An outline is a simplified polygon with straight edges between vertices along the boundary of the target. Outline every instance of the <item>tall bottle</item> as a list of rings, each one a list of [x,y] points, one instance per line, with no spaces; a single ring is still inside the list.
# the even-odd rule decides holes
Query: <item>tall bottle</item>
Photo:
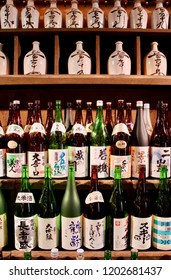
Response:
[[[51,176],[51,172],[52,173],[50,164],[46,164],[44,168],[44,181],[42,193],[39,201],[38,212],[38,247],[45,250],[49,250],[51,249],[59,246],[60,230],[60,217],[59,210],[57,206],[56,201],[54,196],[53,187]]]
[[[49,144],[48,155],[48,159],[50,166],[51,164],[52,172],[52,178],[62,178],[67,177],[68,171],[68,150],[66,144],[66,129],[63,123],[62,115],[61,100],[56,100],[55,116],[55,120],[52,126],[50,133]]]
[[[38,10],[35,6],[34,4],[34,0],[27,0],[27,5],[22,9],[21,14],[21,20],[22,28],[28,28],[26,29],[34,28],[38,28],[39,26],[39,24],[40,14]]]
[[[16,7],[14,5],[14,1],[12,0],[6,0],[6,4],[3,6],[2,7],[0,11],[1,27],[2,29],[17,28],[18,26],[18,11]]]
[[[49,145],[49,141],[51,129],[54,121],[53,112],[53,106],[52,102],[48,102],[47,105],[47,113],[45,125],[46,136],[47,142],[47,148]]]
[[[134,126],[132,115],[132,103],[130,102],[126,102],[126,109],[125,120],[125,124],[127,125],[129,133],[131,134]]]
[[[137,101],[136,104],[137,109],[135,122],[133,130],[130,138],[131,154],[131,161],[132,177],[137,178],[139,178],[139,174],[138,165],[143,163],[146,167],[146,177],[150,176],[149,175],[149,140],[147,131],[145,126],[143,114],[143,101]]]
[[[47,162],[47,155],[46,138],[46,134],[45,129],[42,123],[42,119],[40,105],[40,100],[35,100],[35,107],[34,122],[32,125],[29,133],[30,137],[29,145],[27,155],[28,159],[29,173],[29,177],[36,178],[40,178],[44,177],[44,167]]]
[[[28,165],[22,165],[22,176],[20,182],[20,189],[16,196],[14,212],[14,227],[15,235],[14,233],[15,243],[15,248],[18,250],[34,249],[36,247],[37,243],[37,217],[35,201],[33,193],[31,192],[29,179],[28,174]]]
[[[112,102],[106,102],[106,108],[105,123],[108,133],[110,139],[112,134],[113,129],[114,121],[113,123],[112,108]]]
[[[0,219],[1,223],[0,230],[0,248],[1,248],[5,247],[8,243],[8,233],[7,216],[7,204],[2,191],[0,187]]]
[[[160,168],[160,178],[157,191],[157,197],[155,206],[153,212],[153,216],[152,237],[152,244],[156,249],[163,250],[170,250],[171,248],[171,230],[170,226],[171,222],[171,201],[169,188],[167,176],[167,166],[165,165],[161,165]]]
[[[75,182],[75,167],[73,163],[69,164],[68,171],[68,176],[67,183],[64,195],[62,199],[61,208],[61,245],[63,249],[68,250],[75,250],[81,247],[82,245],[82,213],[80,199],[77,190]]]
[[[75,165],[75,177],[83,178],[88,176],[88,153],[87,138],[87,134],[83,121],[81,100],[77,100],[76,103],[76,111],[74,123],[72,130],[70,135],[66,135],[68,136],[67,140],[68,148],[68,155],[69,161],[74,163]]]
[[[25,150],[27,153],[29,142],[29,133],[32,125],[34,121],[34,106],[33,102],[28,102],[28,107],[27,118],[26,123],[24,129],[24,142]]]
[[[121,173],[121,167],[120,165],[116,165],[114,171],[114,182],[113,189],[109,202],[109,219],[108,223],[109,227],[109,239],[111,250],[123,250],[127,248],[128,246],[128,213],[126,207],[126,203],[123,195],[123,191]]]
[[[92,130],[93,121],[92,106],[92,102],[88,102],[86,103],[87,105],[86,112],[85,125],[87,133],[87,143],[89,147],[90,145],[90,137]]]
[[[13,119],[14,115],[14,108],[13,103],[11,100],[9,103],[9,111],[7,123],[7,128],[8,126],[8,125],[12,124]]]
[[[0,177],[4,177],[5,175],[5,162],[6,148],[6,144],[4,131],[0,120]]]
[[[14,110],[14,114],[12,123],[8,126],[5,137],[6,139],[6,146],[7,144],[6,151],[6,176],[10,178],[21,178],[21,170],[22,164],[26,164],[26,154],[24,150],[24,131],[22,127],[22,125],[20,113],[20,101],[18,100],[14,100],[13,102]]]
[[[169,133],[165,126],[165,121],[164,112],[163,101],[158,101],[157,106],[157,115],[155,125],[151,136],[150,147],[151,151],[150,172],[150,176],[156,178],[160,178],[160,168],[161,164],[166,164],[167,166],[167,176],[169,177],[171,176],[170,167],[170,138]]]
[[[123,99],[119,99],[117,102],[117,110],[115,124],[121,123],[125,123],[124,110],[124,101]]]
[[[104,16],[104,12],[99,6],[99,0],[92,0],[92,6],[90,10],[88,11],[87,16],[87,27],[90,28],[103,28],[104,26],[105,19]]]
[[[66,28],[82,28],[83,26],[83,14],[81,10],[79,9],[78,8],[78,1],[76,0],[72,0],[71,3],[71,8],[67,11],[66,16]]]
[[[135,197],[133,203],[131,216],[130,237],[130,246],[135,249],[142,250],[146,250],[150,248],[151,247],[152,227],[152,221],[151,208],[149,196],[146,185],[146,170],[145,172],[146,166],[144,165],[140,165],[138,166],[139,172],[139,176],[136,191]]]
[[[109,175],[109,169],[110,149],[110,141],[106,127],[104,122],[103,109],[103,101],[101,100],[97,100],[96,105],[97,107],[95,120],[93,124],[92,131],[90,139],[90,174],[91,172],[91,165],[98,165],[98,178],[107,178]]]
[[[92,165],[91,168],[91,187],[90,191],[85,200],[83,215],[83,243],[84,247],[90,250],[97,250],[102,249],[105,247],[105,243],[106,221],[106,213],[104,199],[102,194],[99,190],[98,179],[98,169],[97,165]]]
[[[167,130],[170,135],[169,117],[169,110],[168,103],[163,103],[164,111],[164,118],[166,130]]]
[[[144,117],[144,121],[147,132],[149,137],[149,142],[151,138],[151,136],[153,129],[151,121],[150,112],[150,104],[148,103],[144,103],[144,115],[143,113]]]
[[[71,102],[67,102],[67,105],[65,113],[65,121],[64,123],[66,130],[67,133],[70,133],[71,130],[73,125],[73,119],[72,108],[72,104]]]

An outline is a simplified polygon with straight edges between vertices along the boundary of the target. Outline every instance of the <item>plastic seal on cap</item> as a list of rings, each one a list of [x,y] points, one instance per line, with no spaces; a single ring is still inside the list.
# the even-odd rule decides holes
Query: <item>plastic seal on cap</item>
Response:
[[[150,108],[150,104],[148,103],[144,103],[144,109],[149,109]]]
[[[143,107],[143,101],[137,101],[136,104],[137,107]]]
[[[97,100],[96,105],[99,106],[103,106],[103,101],[101,100]]]

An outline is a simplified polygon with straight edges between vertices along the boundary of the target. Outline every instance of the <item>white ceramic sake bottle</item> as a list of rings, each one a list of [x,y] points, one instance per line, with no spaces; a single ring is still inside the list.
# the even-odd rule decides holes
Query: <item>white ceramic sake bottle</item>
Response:
[[[36,8],[34,4],[34,0],[27,0],[27,5],[22,9],[21,14],[21,20],[22,28],[30,29],[33,28],[38,28],[39,26],[40,13],[39,12]]]
[[[12,0],[6,0],[6,4],[3,6],[2,7],[0,11],[0,15],[1,27],[3,29],[14,28],[18,28],[18,11],[17,9],[14,5],[14,1]]]
[[[47,73],[47,61],[45,56],[43,52],[41,52],[39,47],[40,43],[37,41],[32,42],[33,46],[32,50],[25,55],[23,63],[24,69],[24,75],[43,75]]]
[[[154,29],[168,29],[169,21],[169,13],[167,9],[163,7],[163,0],[156,0],[156,6],[154,10],[152,11],[151,16],[151,28]]]
[[[78,1],[76,0],[72,0],[71,3],[71,7],[68,12],[67,10],[66,17],[66,28],[83,28],[83,15],[82,11],[78,9]]]
[[[87,27],[90,28],[104,28],[104,12],[99,6],[99,0],[92,0],[92,8],[88,11],[87,16]]]
[[[77,41],[76,44],[76,50],[72,53],[70,55],[68,59],[68,74],[75,74],[79,75],[86,74],[91,74],[91,60],[90,56],[87,52],[83,50],[83,42],[81,41]]]
[[[147,28],[148,16],[147,11],[143,8],[141,4],[141,0],[135,0],[134,5],[134,6],[130,12],[130,28],[137,29],[145,29]]]
[[[62,13],[57,7],[57,0],[50,0],[50,7],[47,9],[46,10],[44,14],[44,28],[61,28],[62,26]]]
[[[144,75],[164,75],[164,77],[167,73],[167,61],[166,57],[163,53],[158,50],[158,43],[156,42],[152,42],[151,45],[151,50],[144,58]]]
[[[9,73],[9,60],[7,56],[3,53],[3,45],[4,44],[0,43],[0,75],[8,75]]]
[[[114,7],[109,11],[108,16],[108,27],[111,28],[127,28],[128,24],[128,14],[126,10],[121,6],[121,0],[114,0]]]
[[[131,61],[130,57],[123,49],[123,42],[119,41],[118,41],[115,43],[116,47],[115,51],[109,56],[108,60],[108,64],[107,66],[108,70],[108,74],[117,75],[130,75],[131,73]]]

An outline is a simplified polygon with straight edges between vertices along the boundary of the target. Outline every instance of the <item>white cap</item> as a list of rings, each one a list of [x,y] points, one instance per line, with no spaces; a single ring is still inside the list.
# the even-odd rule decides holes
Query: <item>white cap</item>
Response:
[[[79,254],[83,254],[84,253],[84,249],[80,248],[78,249],[77,250],[78,255]]]
[[[137,101],[136,104],[137,107],[143,107],[143,101]]]
[[[144,109],[149,109],[150,108],[150,104],[148,103],[144,103]]]
[[[13,100],[13,104],[20,104],[20,100]]]
[[[51,257],[58,257],[58,252],[59,254],[58,248],[52,248],[51,251]]]
[[[103,100],[97,100],[96,103],[97,106],[103,106]]]

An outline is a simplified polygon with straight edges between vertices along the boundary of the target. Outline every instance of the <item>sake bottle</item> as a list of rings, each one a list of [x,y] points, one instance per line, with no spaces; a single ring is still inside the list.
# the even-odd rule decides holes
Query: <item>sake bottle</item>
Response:
[[[93,119],[92,108],[92,102],[88,101],[90,102],[86,102],[87,106],[86,111],[85,126],[87,133],[87,141],[89,147],[90,144],[90,137],[92,130]]]
[[[151,16],[151,28],[154,29],[168,29],[169,23],[169,13],[167,9],[163,6],[163,0],[156,0],[156,6],[154,10],[152,11]]]
[[[78,1],[76,0],[72,0],[71,2],[71,6],[69,10],[67,11],[65,20],[66,22],[66,28],[83,28],[83,15],[82,11],[78,8]]]
[[[151,136],[153,129],[151,121],[150,112],[150,104],[148,103],[144,103],[144,109],[143,113],[144,117],[144,121],[148,135],[149,139],[150,142]]]
[[[99,6],[99,0],[92,0],[92,5],[91,9],[87,12],[87,27],[90,28],[102,28],[104,27],[104,23],[105,19],[104,16],[104,12]]]
[[[121,167],[120,165],[116,165],[114,171],[114,176],[113,189],[109,202],[109,223],[108,221],[109,229],[109,238],[111,250],[125,250],[128,246],[128,219],[129,221],[128,213],[126,207],[126,203],[123,195],[123,191],[121,173]]]
[[[52,173],[50,164],[46,164],[44,168],[45,169],[44,174],[44,181],[42,193],[39,201],[38,210],[38,247],[45,250],[49,250],[51,249],[59,246],[60,230],[60,216],[59,209],[56,202],[53,190],[53,186],[51,177],[51,173]]]
[[[35,7],[34,2],[36,1],[32,0],[27,0],[27,2],[26,6],[22,9],[21,14],[21,20],[22,28],[32,29],[33,28],[37,28],[39,27],[39,23],[40,15],[39,10]]]
[[[109,175],[109,169],[110,149],[110,140],[108,134],[107,129],[104,122],[103,109],[103,101],[101,100],[97,100],[96,103],[97,108],[96,111],[96,115],[95,120],[93,124],[92,131],[90,139],[90,177],[91,175],[91,165],[98,165],[98,178],[107,178]]]
[[[82,213],[80,200],[76,186],[75,179],[75,167],[73,163],[69,164],[68,171],[68,177],[66,186],[63,198],[62,197],[61,210],[61,247],[66,250],[76,250],[82,246]]]
[[[105,205],[103,196],[99,189],[98,178],[98,174],[97,165],[92,165],[91,168],[92,169],[91,174],[91,187],[90,191],[85,200],[83,215],[83,243],[84,247],[90,250],[99,250],[104,248],[105,246],[105,240],[106,218],[106,205]]]
[[[126,10],[121,6],[121,0],[114,0],[114,7],[109,11],[108,16],[108,27],[111,28],[127,28],[128,24],[128,14]]]
[[[70,133],[73,125],[73,115],[72,108],[72,104],[71,102],[67,102],[67,104],[65,112],[65,119],[64,123],[66,130],[67,133]]]
[[[1,248],[5,247],[8,243],[8,233],[7,216],[7,203],[5,199],[2,191],[0,187],[0,219],[1,223],[0,224],[1,224],[0,229],[0,248]]]
[[[112,109],[112,102],[106,102],[106,110],[105,119],[105,123],[108,133],[109,138],[111,138],[112,133],[113,129],[114,121],[113,122]]]
[[[6,2],[4,6],[3,5],[0,11],[1,27],[2,29],[17,28],[18,28],[18,10],[14,5],[14,1],[12,0],[6,0]]]
[[[131,225],[130,226],[130,246],[135,249],[142,250],[146,250],[150,248],[151,247],[152,227],[152,217],[151,210],[152,212],[151,205],[149,195],[146,184],[146,170],[145,172],[146,166],[144,165],[140,165],[138,166],[139,172],[139,176],[137,184],[135,197],[133,201],[132,210],[130,221]]]
[[[131,134],[134,126],[132,114],[132,103],[130,102],[126,102],[126,110],[125,119],[125,123],[127,127],[130,134]]]
[[[153,212],[153,216],[152,237],[152,244],[156,249],[163,250],[170,250],[171,248],[171,229],[169,225],[171,224],[171,201],[169,187],[167,175],[167,166],[165,165],[161,165],[160,168],[160,177],[158,186],[157,191],[157,197],[155,205]]]
[[[148,18],[148,14],[146,10],[142,7],[141,2],[141,0],[134,0],[134,7],[131,9],[130,14],[130,28],[137,29],[146,29],[147,27]]]
[[[51,164],[52,172],[52,178],[62,178],[67,177],[68,173],[68,150],[66,144],[66,129],[63,123],[62,115],[61,100],[56,100],[55,119],[50,132],[49,144],[48,155],[48,159],[50,166]]]
[[[32,125],[34,121],[34,106],[33,102],[28,102],[27,117],[26,123],[24,129],[24,147],[26,152],[27,152],[29,144],[30,138],[30,137],[29,133]],[[27,154],[26,155],[27,157]]]
[[[125,123],[124,108],[125,104],[124,106],[124,101],[123,99],[119,99],[117,102],[117,108],[116,117],[115,124],[121,123]]]
[[[5,175],[5,170],[6,172],[5,167],[6,151],[6,144],[4,130],[2,126],[1,120],[0,122],[0,177],[4,177]]]
[[[47,113],[45,125],[46,137],[47,143],[47,147],[49,147],[49,141],[51,129],[54,121],[53,112],[53,106],[52,102],[49,101],[47,104]]]
[[[57,4],[57,0],[50,0],[50,6],[49,8],[45,10],[44,17],[44,28],[61,28],[62,26],[62,12],[58,9]]]
[[[34,196],[31,190],[30,185],[28,174],[28,165],[22,165],[22,176],[20,182],[20,188],[18,193],[17,194],[15,202],[14,213],[14,229],[15,235],[14,233],[15,243],[15,248],[18,250],[34,249],[36,247],[37,243],[37,219],[36,206]]]

